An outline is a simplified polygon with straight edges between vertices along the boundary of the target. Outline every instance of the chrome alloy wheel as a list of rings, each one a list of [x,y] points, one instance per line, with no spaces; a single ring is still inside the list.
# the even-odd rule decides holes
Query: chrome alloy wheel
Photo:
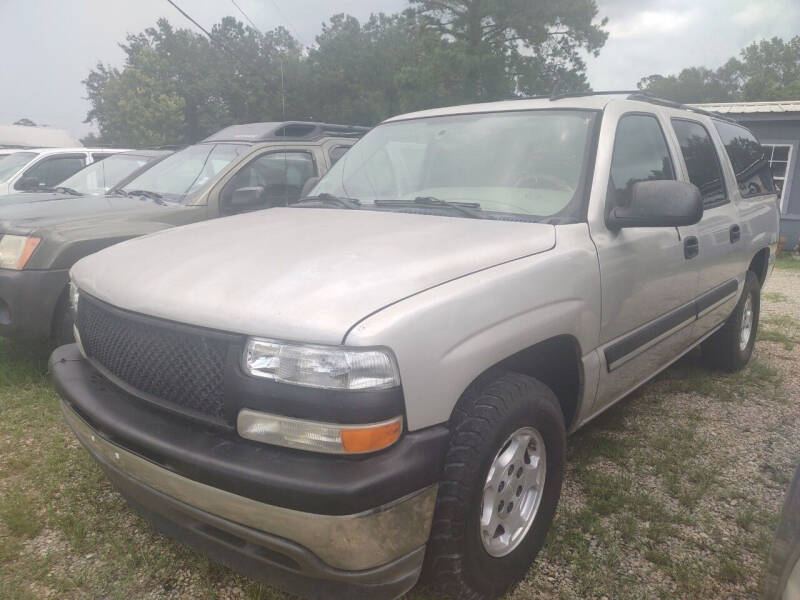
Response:
[[[539,509],[546,479],[546,448],[541,434],[533,427],[524,427],[517,430],[508,437],[495,457],[488,472],[483,491],[479,525],[481,541],[485,550],[493,557],[506,556],[517,548],[528,532]]]
[[[749,293],[744,306],[741,324],[739,345],[740,351],[744,351],[746,349],[751,337],[753,326],[753,309],[752,298]]]

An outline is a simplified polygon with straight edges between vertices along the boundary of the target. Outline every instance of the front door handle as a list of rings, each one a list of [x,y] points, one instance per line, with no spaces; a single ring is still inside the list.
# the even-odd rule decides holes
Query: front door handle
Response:
[[[693,236],[689,236],[684,239],[684,255],[686,260],[691,259],[695,257],[699,254],[699,242],[697,237]]]
[[[730,243],[734,243],[740,240],[741,234],[740,225],[736,224],[730,227]]]

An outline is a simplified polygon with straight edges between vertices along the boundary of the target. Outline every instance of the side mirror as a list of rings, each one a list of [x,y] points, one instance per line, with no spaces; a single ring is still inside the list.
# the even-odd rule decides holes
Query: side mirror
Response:
[[[307,197],[310,192],[319,181],[320,177],[315,176],[309,178],[304,184],[301,190],[300,199]]]
[[[635,183],[632,187],[630,200],[627,204],[616,203],[606,217],[606,225],[613,230],[632,227],[675,227],[692,225],[700,221],[703,215],[703,201],[701,192],[695,185],[673,180],[649,180]]]
[[[262,186],[255,186],[251,187],[243,187],[235,190],[229,199],[227,206],[231,208],[255,208],[263,206],[265,202],[263,197],[264,189]]]
[[[41,186],[41,182],[36,177],[28,176],[20,179],[15,185],[16,189],[21,190],[28,191],[36,189]]]

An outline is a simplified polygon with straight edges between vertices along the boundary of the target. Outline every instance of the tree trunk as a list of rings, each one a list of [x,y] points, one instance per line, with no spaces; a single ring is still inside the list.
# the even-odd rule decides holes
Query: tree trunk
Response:
[[[467,58],[468,62],[465,80],[465,91],[468,98],[474,101],[479,101],[483,95],[481,88],[481,81],[482,25],[484,14],[484,0],[472,0],[468,2],[466,14],[466,28]]]

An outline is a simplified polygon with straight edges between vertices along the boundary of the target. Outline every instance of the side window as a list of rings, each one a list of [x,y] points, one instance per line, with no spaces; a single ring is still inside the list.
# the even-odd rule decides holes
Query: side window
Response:
[[[329,157],[331,165],[332,166],[349,150],[350,146],[335,146],[329,150]]]
[[[674,170],[664,135],[656,118],[651,115],[633,114],[622,117],[618,123],[614,145],[611,170],[611,185],[615,191],[617,203],[624,204],[630,200],[633,185],[639,181],[652,180],[675,180]]]
[[[96,162],[100,161],[113,155],[113,153],[103,153],[93,152],[92,155],[93,161]]]
[[[772,193],[775,189],[768,161],[769,157],[767,150],[762,146],[751,132],[740,126],[728,122],[715,121],[715,126],[722,140],[734,171],[738,187],[742,197],[749,197]]]
[[[85,157],[81,155],[59,155],[45,158],[27,170],[15,185],[16,189],[52,188],[81,169],[85,166]]]
[[[300,199],[301,192],[306,181],[318,173],[311,153],[295,151],[296,152],[275,152],[262,155],[248,163],[225,185],[220,196],[221,205],[226,212],[235,212],[287,205]]]
[[[686,164],[690,181],[700,189],[703,197],[704,206],[708,207],[724,203],[726,199],[724,181],[718,154],[711,138],[705,127],[697,122],[673,118],[672,123]]]

